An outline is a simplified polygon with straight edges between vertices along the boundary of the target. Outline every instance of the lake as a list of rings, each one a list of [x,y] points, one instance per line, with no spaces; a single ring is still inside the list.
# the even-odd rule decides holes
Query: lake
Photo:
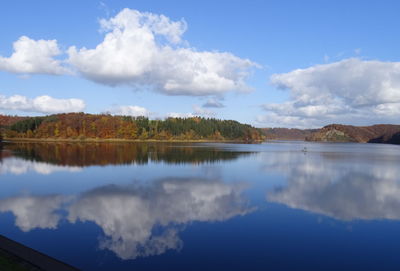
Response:
[[[400,146],[375,144],[290,142],[269,142],[262,144],[177,143],[7,143],[2,146],[0,161],[0,234],[84,270],[400,270]]]

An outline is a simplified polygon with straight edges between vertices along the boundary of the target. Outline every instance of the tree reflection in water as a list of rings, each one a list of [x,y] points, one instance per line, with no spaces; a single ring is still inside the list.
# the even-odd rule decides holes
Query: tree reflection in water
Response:
[[[12,151],[15,156],[25,159],[66,166],[79,166],[81,167],[95,165],[139,164],[146,164],[150,162],[162,162],[174,164],[187,163],[211,163],[223,160],[233,160],[245,155],[251,154],[253,152],[245,152],[231,151],[215,146],[216,147],[180,143],[182,144],[162,143],[27,143],[23,142],[21,143],[11,143],[7,144],[7,149]]]

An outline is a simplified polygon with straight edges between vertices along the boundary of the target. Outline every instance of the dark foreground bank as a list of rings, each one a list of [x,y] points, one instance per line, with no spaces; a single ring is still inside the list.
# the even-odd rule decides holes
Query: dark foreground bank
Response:
[[[46,271],[51,271],[55,270],[60,271],[77,271],[78,269],[55,259],[21,244],[5,237],[0,235],[0,270],[10,270],[21,271],[25,270]]]

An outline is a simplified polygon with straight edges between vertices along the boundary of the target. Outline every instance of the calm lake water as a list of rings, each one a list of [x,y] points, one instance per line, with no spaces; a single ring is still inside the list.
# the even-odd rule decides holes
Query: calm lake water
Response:
[[[272,142],[252,145],[207,143],[191,144],[88,144],[3,143],[0,159],[0,234],[8,237],[84,270],[400,270],[400,146],[371,144],[326,144],[299,142]]]

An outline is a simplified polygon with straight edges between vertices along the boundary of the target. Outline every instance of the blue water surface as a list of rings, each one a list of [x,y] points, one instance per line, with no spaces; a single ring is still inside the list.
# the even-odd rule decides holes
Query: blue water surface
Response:
[[[342,143],[281,142],[277,141],[260,144],[185,143],[81,143],[6,143],[2,146],[0,160],[0,234],[24,244],[83,270],[400,270],[400,164],[400,147],[395,145]]]

